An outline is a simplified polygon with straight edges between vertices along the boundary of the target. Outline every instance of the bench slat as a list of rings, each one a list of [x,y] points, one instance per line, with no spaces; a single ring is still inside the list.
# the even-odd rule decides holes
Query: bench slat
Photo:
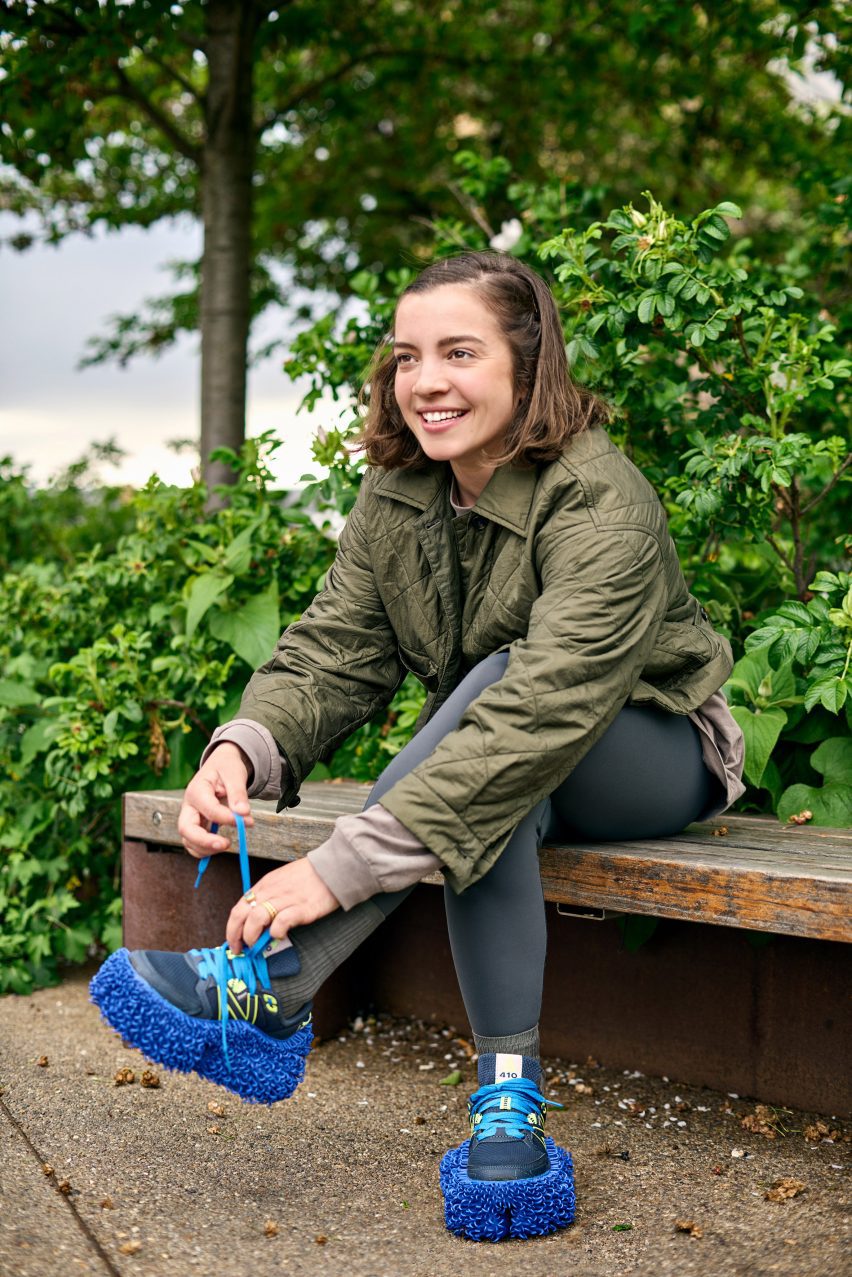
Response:
[[[694,824],[676,838],[544,848],[540,856],[545,899],[561,903],[852,942],[852,830],[811,829],[805,826],[781,826],[771,817],[727,814],[713,821]],[[252,802],[255,825],[250,834],[251,855],[280,862],[301,856],[329,836],[335,817],[361,810],[371,786],[348,782],[306,783],[301,789],[302,804],[277,815],[274,802]],[[181,790],[125,794],[124,815],[125,837],[168,846],[178,846],[177,819],[182,797]],[[441,884],[444,878],[437,872],[423,881]],[[723,837],[713,833],[723,827],[729,831]]]

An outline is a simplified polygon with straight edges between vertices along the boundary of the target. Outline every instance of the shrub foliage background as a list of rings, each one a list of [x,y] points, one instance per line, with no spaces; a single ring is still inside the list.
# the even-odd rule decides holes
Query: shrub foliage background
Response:
[[[539,189],[511,182],[504,162],[457,157],[468,216],[434,225],[436,255],[501,242],[551,278],[561,309],[574,373],[613,404],[612,435],[654,483],[667,508],[687,580],[739,657],[727,690],[747,742],[745,807],[789,818],[807,809],[818,825],[852,824],[852,579],[848,570],[852,538],[844,521],[852,463],[846,434],[848,361],[841,352],[850,321],[834,263],[845,233],[846,189],[835,189],[782,261],[755,260],[747,238],[731,238],[729,224],[740,210],[726,202],[682,222],[649,194],[595,222],[585,215],[589,194],[564,183]],[[359,319],[328,316],[293,342],[287,372],[309,376],[308,408],[329,388],[343,404],[339,422],[318,437],[314,456],[331,470],[294,502],[271,490],[267,459],[278,443],[267,435],[226,456],[239,475],[223,509],[206,514],[203,486],[178,491],[155,480],[134,493],[89,485],[85,460],[49,489],[35,492],[9,458],[0,464],[0,914],[0,989],[22,992],[55,979],[58,965],[120,942],[119,797],[127,789],[184,786],[213,727],[233,715],[247,677],[318,589],[335,550],[329,524],[319,528],[306,507],[346,514],[357,490],[362,465],[346,446],[358,423],[353,396],[374,344],[385,336],[393,298],[412,273],[407,269],[380,276],[363,271],[354,283],[363,304]],[[370,779],[408,738],[423,695],[410,679],[381,718],[361,729],[315,773]],[[517,215],[498,228],[490,224],[488,207],[509,201]]]

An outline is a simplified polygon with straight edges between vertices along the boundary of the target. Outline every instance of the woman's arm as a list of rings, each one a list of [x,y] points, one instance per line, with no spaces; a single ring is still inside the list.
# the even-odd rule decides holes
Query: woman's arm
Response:
[[[290,800],[313,765],[391,700],[406,673],[399,659],[397,640],[377,589],[364,524],[371,475],[367,476],[340,538],[336,557],[328,572],[325,585],[298,622],[288,627],[279,641],[273,657],[252,676],[242,700],[238,717],[262,724],[272,735],[286,764],[283,777],[282,806]]]

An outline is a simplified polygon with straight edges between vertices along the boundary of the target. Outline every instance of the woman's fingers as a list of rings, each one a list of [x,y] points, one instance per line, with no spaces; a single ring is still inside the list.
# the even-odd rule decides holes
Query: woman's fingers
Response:
[[[239,748],[227,742],[218,747],[186,788],[184,800],[178,822],[178,830],[185,848],[196,857],[211,855],[228,849],[231,841],[220,833],[212,834],[208,827],[214,823],[223,826],[234,826],[236,822],[232,812],[236,812],[243,816],[248,827],[253,824],[247,793],[248,763]]]
[[[226,850],[230,845],[229,840],[220,834],[212,834],[207,827],[208,820],[221,824],[235,824],[234,819],[229,810],[216,801],[202,803],[197,788],[192,797],[187,793],[178,818],[178,832],[185,849],[197,857],[205,856]],[[219,814],[208,816],[207,811],[213,811]]]
[[[332,912],[339,907],[339,903],[307,860],[302,859],[276,868],[259,880],[249,894],[249,899],[242,897],[231,911],[226,930],[226,937],[230,948],[235,952],[240,952],[244,946],[251,946],[268,927],[275,939],[284,938],[291,928],[307,924]]]

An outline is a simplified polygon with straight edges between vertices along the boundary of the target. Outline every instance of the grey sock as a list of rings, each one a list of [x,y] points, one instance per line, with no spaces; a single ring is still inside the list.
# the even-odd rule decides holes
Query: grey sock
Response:
[[[373,901],[369,900],[357,905],[347,912],[338,910],[311,924],[293,929],[291,939],[300,959],[300,972],[280,978],[271,975],[271,986],[285,1014],[292,1015],[312,998],[327,978],[385,919],[386,915]]]
[[[522,1055],[538,1061],[540,1054],[539,1027],[537,1023],[529,1029],[516,1034],[499,1036],[484,1036],[473,1033],[475,1047],[479,1055],[502,1053]]]

